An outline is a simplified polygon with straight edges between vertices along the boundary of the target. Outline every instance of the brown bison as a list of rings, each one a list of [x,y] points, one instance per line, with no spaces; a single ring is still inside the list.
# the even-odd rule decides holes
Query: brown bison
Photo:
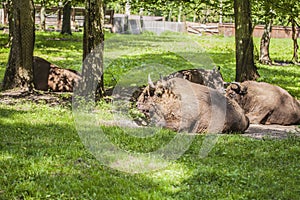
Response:
[[[216,68],[211,69],[213,70],[199,69],[201,68],[195,69],[187,69],[178,71],[171,74],[165,77],[164,80],[169,80],[169,79],[177,77],[178,78],[182,78],[197,84],[204,85],[217,90],[222,93],[225,93],[224,86],[224,81],[222,76],[220,72],[220,67]]]
[[[174,79],[158,81],[155,86],[150,79],[148,85],[139,97],[137,103],[137,108],[149,119],[150,123],[171,129],[175,131],[183,132],[206,133],[244,132],[248,128],[249,124],[249,120],[244,114],[244,112],[236,102],[227,98],[216,90],[202,85],[196,84],[181,78],[172,78]]]
[[[48,90],[56,92],[72,92],[73,90],[73,86],[78,83],[78,82],[81,78],[79,74],[74,70],[68,69],[63,69],[53,64],[42,58],[38,57],[34,57],[33,74],[34,85],[36,89],[45,91]]]
[[[296,100],[285,90],[277,86],[262,82],[248,81],[241,83],[232,83],[227,89],[226,96],[234,100],[243,108],[251,123],[256,124],[278,124],[283,125],[300,124],[300,103]]]

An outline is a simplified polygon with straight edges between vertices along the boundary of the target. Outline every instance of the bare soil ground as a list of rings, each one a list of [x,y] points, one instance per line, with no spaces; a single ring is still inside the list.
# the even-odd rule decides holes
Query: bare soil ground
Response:
[[[295,136],[298,137],[300,137],[300,129],[299,125],[282,126],[280,125],[267,125],[255,124],[251,124],[249,128],[248,128],[243,136],[251,137],[257,139],[282,139]]]
[[[14,105],[14,104],[18,103],[22,103],[31,102],[48,104],[53,106],[58,105],[71,105],[72,99],[72,93],[47,92],[41,91],[36,91],[30,92],[22,90],[9,90],[0,93],[0,104]]]
[[[34,91],[32,92],[16,90],[12,90],[10,91],[0,92],[0,104],[13,105],[17,103],[22,103],[31,102],[48,104],[52,106],[63,105],[67,106],[71,106],[72,102],[72,93],[66,93],[48,92]],[[290,137],[300,137],[300,125],[283,126],[279,125],[269,125],[251,124],[247,131],[242,135],[244,136],[253,138],[258,139],[284,139]]]

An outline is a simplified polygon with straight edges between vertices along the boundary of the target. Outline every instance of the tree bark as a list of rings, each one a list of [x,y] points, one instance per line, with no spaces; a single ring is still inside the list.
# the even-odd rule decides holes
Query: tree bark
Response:
[[[261,39],[260,44],[260,57],[259,59],[260,63],[270,65],[272,64],[272,61],[269,54],[269,49],[271,36],[272,26],[273,21],[271,18],[270,20],[266,20],[266,22],[264,28],[264,32]]]
[[[292,27],[292,37],[294,49],[293,53],[293,57],[292,62],[297,63],[298,63],[298,49],[299,47],[297,41],[297,24],[294,18],[291,19]]]
[[[61,31],[62,25],[62,17],[61,16],[62,12],[62,8],[60,7],[58,7],[57,14],[57,25],[56,29]]]
[[[34,9],[33,0],[13,0],[12,3],[13,9],[13,13],[14,21],[12,29],[13,30],[12,35],[13,36],[8,63],[5,74],[3,82],[3,89],[11,89],[17,87],[27,90],[31,90],[33,87],[33,60],[34,40],[35,36]]]
[[[252,33],[253,29],[251,19],[251,11],[250,0],[234,0],[235,24],[235,31],[236,53],[236,81],[241,82],[248,80],[256,80],[259,76],[257,69],[254,63],[254,47]]]
[[[14,20],[13,19],[13,11],[12,2],[9,0],[10,1],[6,1],[8,2],[4,4],[4,14],[5,18],[4,19],[4,23],[5,25],[9,25],[9,30],[8,30],[9,32],[8,43],[4,46],[8,48],[11,47],[12,41],[13,25]]]
[[[63,20],[61,34],[67,34],[72,35],[71,26],[71,12],[72,10],[71,1],[68,0],[64,6],[63,9]]]
[[[88,92],[95,92],[94,95],[102,97],[104,93],[103,72],[103,60],[104,38],[104,19],[103,0],[86,0],[86,8],[84,25],[83,48],[83,57],[84,61],[82,73],[82,82],[85,84],[83,89]]]
[[[40,16],[40,27],[41,31],[45,31],[46,29],[46,12],[45,1],[41,1],[41,5]]]

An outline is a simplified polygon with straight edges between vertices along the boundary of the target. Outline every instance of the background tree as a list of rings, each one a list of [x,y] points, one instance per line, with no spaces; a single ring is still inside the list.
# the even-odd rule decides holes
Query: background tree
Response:
[[[254,62],[254,52],[253,54],[254,47],[252,34],[253,30],[251,19],[251,9],[250,0],[234,0],[235,27],[235,31],[236,53],[236,81],[241,82],[248,80],[256,80],[259,76],[257,69]]]
[[[299,0],[282,0],[280,1],[279,1],[275,4],[274,5],[275,11],[279,13],[280,17],[284,19],[287,19],[288,23],[285,25],[291,24],[292,26],[292,31],[293,49],[293,56],[292,60],[294,63],[298,63],[298,51],[299,47],[297,42],[298,34],[297,27],[299,27],[299,22],[300,8],[300,4]]]
[[[87,85],[83,85],[83,89],[87,91],[94,91],[102,96],[104,92],[103,75],[103,67],[104,29],[104,19],[103,0],[86,0],[85,4],[85,10],[86,8],[85,15],[84,27],[83,46],[83,58],[84,62],[82,72],[82,76],[83,78],[82,83]]]
[[[67,0],[63,5],[63,20],[61,34],[67,34],[71,35],[72,34],[71,27],[71,18],[72,4],[71,0]]]
[[[272,61],[270,57],[269,49],[271,40],[271,34],[272,30],[273,22],[276,16],[276,14],[273,8],[273,4],[275,4],[277,0],[254,0],[252,4],[252,11],[255,24],[264,24],[264,32],[262,36],[260,41],[260,45],[259,62],[263,64],[271,65]]]
[[[18,87],[29,90],[32,89],[33,75],[33,69],[32,67],[33,63],[34,37],[35,36],[34,9],[33,0],[12,0],[13,14],[13,23],[9,25],[12,26],[12,45],[10,51],[8,63],[5,73],[3,84],[3,89],[9,89],[13,88]]]
[[[41,0],[40,3],[41,8],[40,9],[40,29],[41,31],[45,31],[46,29],[46,2],[45,0]]]
[[[54,7],[58,5],[59,0],[34,0],[34,4],[36,5],[40,5],[40,13],[39,11],[40,19],[40,30],[44,31],[45,29],[46,31],[46,15],[47,17],[46,9],[52,7]]]
[[[11,24],[13,25],[13,13],[12,0],[7,0],[7,5],[6,3],[7,7],[8,20],[9,26],[9,35],[8,39],[9,37],[8,44],[5,46],[10,47],[11,47],[12,41],[13,26],[11,26],[9,25]]]

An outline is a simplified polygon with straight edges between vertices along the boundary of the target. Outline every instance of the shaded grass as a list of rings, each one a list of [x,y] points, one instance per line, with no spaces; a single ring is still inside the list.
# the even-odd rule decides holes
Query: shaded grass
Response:
[[[178,160],[173,162],[165,169],[141,174],[129,174],[113,170],[101,165],[85,148],[81,142],[74,127],[71,111],[65,108],[55,107],[50,107],[46,105],[25,104],[25,105],[8,106],[0,105],[0,135],[1,139],[0,146],[0,199],[120,199],[296,199],[300,196],[299,179],[300,140],[292,135],[286,140],[256,140],[236,135],[225,135],[220,137],[216,145],[206,158],[199,158],[199,151],[205,136],[197,135],[189,150]],[[134,150],[143,150],[139,140],[132,139],[123,141],[119,141],[122,147]],[[117,133],[120,140],[127,138]]]

